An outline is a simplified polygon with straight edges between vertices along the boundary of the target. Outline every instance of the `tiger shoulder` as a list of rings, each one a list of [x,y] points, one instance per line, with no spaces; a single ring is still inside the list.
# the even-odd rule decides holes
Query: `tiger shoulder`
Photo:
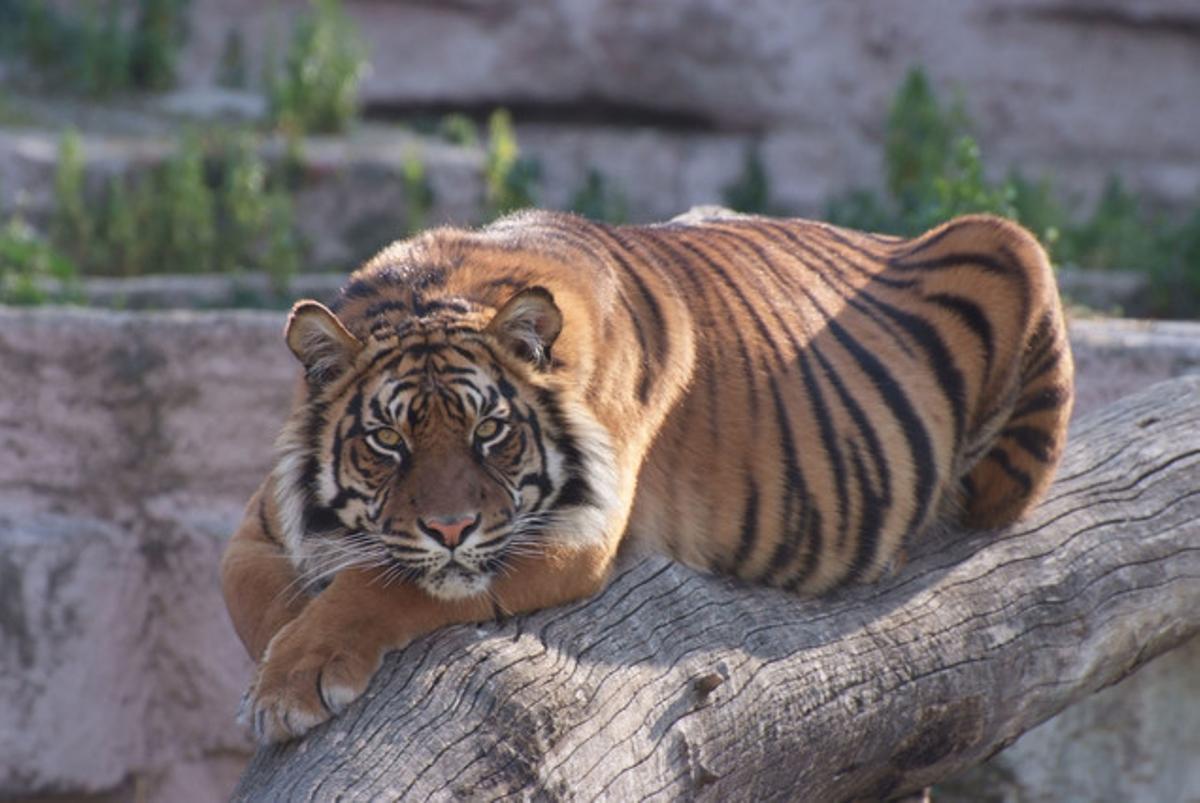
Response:
[[[618,548],[631,540],[695,567],[807,594],[877,577],[900,561],[905,544],[944,522],[994,528],[1017,520],[1044,494],[1062,453],[1072,400],[1072,362],[1053,273],[1035,237],[1011,222],[988,216],[959,217],[913,240],[855,232],[816,222],[739,215],[708,208],[656,226],[611,226],[549,211],[522,213],[478,230],[441,229],[392,245],[352,276],[331,308],[301,301],[289,318],[286,340],[306,371],[302,392],[280,438],[278,459],[226,554],[224,581],[231,615],[252,656],[264,659],[251,698],[262,738],[287,738],[361,692],[382,652],[445,624],[546,607],[593,594],[605,583]],[[284,665],[319,661],[351,619],[391,610],[393,623],[356,644],[337,643],[369,670],[352,671],[318,700]],[[290,607],[274,604],[280,584],[309,591]],[[287,557],[257,575],[248,554]]]

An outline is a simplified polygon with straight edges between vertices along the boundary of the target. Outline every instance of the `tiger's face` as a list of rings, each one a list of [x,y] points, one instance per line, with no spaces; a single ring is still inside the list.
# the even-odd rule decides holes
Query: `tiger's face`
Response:
[[[313,321],[290,324],[289,342],[309,369],[311,397],[304,414],[285,430],[283,456],[276,471],[290,553],[300,557],[301,572],[318,581],[351,564],[380,567],[384,581],[415,582],[432,595],[450,600],[480,594],[517,558],[532,551],[581,508],[594,504],[595,495],[587,477],[589,448],[535,368],[524,370],[524,362],[544,360],[558,323],[549,326],[537,316],[508,331],[519,338],[510,344],[495,321],[484,332],[446,324],[417,327],[403,335],[360,343],[325,309],[312,311]],[[551,306],[533,310],[544,317],[557,309]]]
[[[452,598],[484,592],[493,576],[536,535],[556,486],[561,484],[563,457],[551,443],[547,450],[540,434],[546,411],[539,409],[533,389],[504,374],[501,366],[476,351],[478,344],[431,341],[402,343],[397,357],[350,389],[335,423],[331,422],[320,458],[319,501],[333,511],[350,540],[395,568],[396,575],[418,581],[430,594]]]

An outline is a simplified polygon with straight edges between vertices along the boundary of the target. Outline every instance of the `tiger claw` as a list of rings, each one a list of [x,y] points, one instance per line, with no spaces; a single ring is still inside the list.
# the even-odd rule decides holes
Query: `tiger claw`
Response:
[[[297,738],[339,713],[364,692],[379,663],[379,657],[370,657],[346,645],[309,644],[300,636],[273,643],[258,674],[244,698],[241,721],[249,725],[256,740],[265,745]]]

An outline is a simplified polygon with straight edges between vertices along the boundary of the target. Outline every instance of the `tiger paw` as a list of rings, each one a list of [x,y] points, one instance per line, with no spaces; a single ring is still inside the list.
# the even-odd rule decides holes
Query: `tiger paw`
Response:
[[[285,741],[302,736],[317,725],[336,715],[365,691],[380,662],[380,654],[344,641],[307,635],[303,630],[290,627],[283,629],[270,644],[251,687],[243,699],[239,719],[250,728],[259,742],[264,744]]]

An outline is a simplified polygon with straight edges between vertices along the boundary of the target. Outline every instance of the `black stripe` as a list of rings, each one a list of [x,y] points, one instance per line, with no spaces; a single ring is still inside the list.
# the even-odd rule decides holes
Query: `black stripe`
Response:
[[[978,221],[970,220],[959,220],[946,223],[941,230],[931,235],[922,235],[911,241],[908,247],[897,256],[902,259],[908,259],[940,243],[949,236],[958,232],[966,226],[978,225]]]
[[[759,494],[757,485],[751,472],[746,470],[746,493],[738,545],[729,568],[729,572],[736,576],[740,576],[742,568],[753,551],[758,539],[759,529]]]
[[[1015,421],[1031,414],[1059,408],[1069,401],[1071,394],[1068,389],[1058,386],[1049,386],[1027,396],[1022,396],[1019,403],[1012,412],[1009,421]]]
[[[801,285],[793,287],[806,296],[815,309],[826,318],[829,328],[836,338],[856,359],[894,411],[909,443],[917,473],[914,508],[908,527],[911,531],[921,524],[931,508],[930,503],[936,488],[936,470],[930,437],[906,396],[894,379],[873,356],[851,337],[848,332],[829,315],[808,288]],[[837,373],[811,341],[808,350],[819,359],[868,442],[868,447],[876,463],[884,486],[878,494],[870,490],[868,508],[861,523],[857,555],[850,573],[856,579],[874,560],[883,524],[884,512],[891,503],[889,472],[878,438],[866,417],[837,378]],[[813,252],[785,229],[772,225],[773,229],[808,252]],[[754,248],[764,262],[778,276],[766,254],[754,244],[746,243]],[[802,574],[790,585],[798,585],[804,580]]]
[[[857,310],[885,332],[890,339],[908,356],[913,356],[912,350],[895,329],[886,321],[872,315],[870,310],[859,300],[852,295],[848,295],[831,284],[829,276],[801,261],[810,274],[814,275],[833,290],[852,308]],[[773,232],[783,237],[791,245],[801,250],[805,256],[820,262],[828,269],[831,274],[847,285],[852,292],[857,293],[862,291],[844,278],[841,271],[824,252],[818,252],[782,225],[771,221],[764,221],[763,233]],[[774,271],[777,278],[784,286],[800,291],[816,305],[812,295],[804,285],[795,285],[796,278],[786,279]],[[761,260],[768,265],[772,262],[757,244],[746,242],[749,246],[755,249]],[[795,254],[790,256],[799,261]]]
[[[689,284],[695,292],[689,299],[689,307],[694,317],[700,317],[697,313],[702,313],[703,320],[696,320],[701,328],[714,329],[726,325],[736,345],[747,388],[747,398],[753,415],[757,414],[757,394],[755,390],[754,369],[755,362],[748,349],[732,308],[725,296],[719,293],[708,294],[709,287],[690,267],[687,261],[675,250],[668,249],[657,232],[649,229],[641,229],[648,245],[647,250],[653,249],[663,259],[663,263],[676,271],[678,279]],[[718,352],[713,338],[701,336],[704,353],[697,355],[698,370],[705,366],[714,378],[719,373],[717,369],[725,360],[724,355]],[[724,310],[724,315],[719,316],[714,313],[711,303],[714,297]]]
[[[868,471],[856,442],[850,440],[849,447],[860,498],[860,517],[857,542],[850,568],[845,580],[851,582],[858,580],[874,563],[877,557],[879,537],[882,529],[884,512],[888,505],[888,501],[884,497],[877,493],[871,484]]]
[[[934,293],[924,296],[926,300],[950,311],[972,331],[980,341],[983,347],[985,356],[985,377],[990,374],[994,356],[994,335],[991,323],[982,308],[973,301],[962,296],[949,293]]]
[[[1022,384],[1027,385],[1031,384],[1036,380],[1042,377],[1058,366],[1065,354],[1065,349],[1059,347],[1052,352],[1042,357],[1038,364],[1031,366],[1032,369],[1022,375]]]
[[[854,288],[851,284],[850,289],[871,307],[887,316],[898,325],[920,346],[926,357],[926,364],[932,369],[940,387],[950,406],[954,422],[955,447],[963,442],[967,399],[965,383],[962,373],[957,366],[953,355],[936,329],[922,317],[908,312],[883,301],[865,288]],[[846,301],[864,314],[874,323],[882,326],[884,322],[860,305],[850,296],[846,296]],[[831,261],[804,244],[795,243],[831,266]],[[817,271],[817,275],[827,286],[836,291],[829,276]],[[897,344],[903,346],[903,340],[896,340]],[[790,232],[783,231],[790,237]]]
[[[823,225],[818,227],[818,231],[867,260],[872,267],[867,267],[852,260],[839,251],[833,251],[841,260],[843,264],[861,275],[869,277],[874,282],[895,289],[908,289],[917,286],[919,282],[913,279],[903,279],[886,275],[880,268],[886,264],[887,254],[870,250],[855,242],[834,226]],[[779,223],[770,222],[774,228],[783,228]],[[888,243],[895,243],[900,238],[893,238]],[[819,238],[813,238],[814,243],[819,242]],[[830,249],[826,249],[825,253],[831,253]]]
[[[339,294],[331,305],[331,309],[336,313],[348,302],[358,299],[372,296],[378,293],[379,289],[374,282],[372,276],[355,278],[341,288]]]
[[[564,414],[554,393],[546,388],[536,389],[536,399],[556,433],[545,433],[562,455],[568,479],[563,483],[551,504],[553,509],[557,509],[594,504],[595,497],[587,478],[588,468]],[[544,457],[542,465],[546,465]]]
[[[828,318],[828,328],[838,342],[851,354],[867,375],[872,384],[885,400],[899,423],[910,448],[917,477],[914,489],[914,509],[905,531],[912,533],[919,530],[931,508],[931,503],[938,484],[938,472],[930,436],[912,404],[895,378],[873,354],[856,340],[834,318]]]
[[[1014,481],[1020,485],[1026,494],[1030,493],[1032,489],[1032,481],[1028,474],[1012,465],[1007,453],[998,447],[995,447],[986,455],[986,459],[990,459]]]
[[[639,401],[644,405],[648,401],[651,385],[651,377],[647,363],[648,347],[646,336],[640,319],[633,308],[623,289],[619,287],[618,296],[624,309],[631,322],[641,357],[638,361],[639,369],[639,376],[637,384],[637,393]]]
[[[281,540],[275,532],[270,523],[266,508],[266,490],[259,498],[258,515],[258,519],[260,528],[267,539],[277,544],[281,544]]]
[[[885,303],[865,291],[860,294],[874,307],[897,322],[919,345],[927,357],[926,366],[932,369],[942,392],[949,403],[954,423],[955,449],[963,443],[966,409],[967,403],[965,381],[952,353],[935,328],[922,318]]]
[[[816,380],[809,359],[802,351],[799,355],[799,365],[804,385],[811,403],[811,408],[817,420],[821,441],[833,470],[835,485],[835,495],[831,501],[836,509],[838,519],[837,536],[837,546],[843,546],[848,533],[846,473],[837,435],[829,408],[826,403],[819,384]]]
[[[780,370],[785,370],[788,359],[780,349],[773,334],[760,315],[755,305],[751,303],[738,285],[721,265],[686,240],[681,240],[676,243],[668,241],[665,245],[669,251],[674,251],[677,244],[715,273],[728,290],[733,293],[761,336],[770,348]],[[680,260],[686,264],[691,260]]]
[[[856,476],[859,481],[860,496],[863,501],[856,552],[847,581],[854,581],[874,562],[886,512],[892,504],[891,471],[879,437],[871,421],[847,387],[840,373],[816,347],[810,350],[820,364],[826,378],[834,388],[858,430],[874,467],[879,483],[877,491],[862,461],[857,442],[848,438],[848,444],[856,464]]]
[[[668,329],[663,312],[657,298],[639,272],[626,256],[640,257],[615,228],[601,224],[590,223],[574,219],[564,219],[560,221],[553,221],[558,229],[576,238],[587,238],[590,234],[592,241],[603,245],[603,252],[612,258],[632,283],[642,303],[648,311],[651,319],[648,331],[642,330],[639,317],[630,305],[625,307],[639,333],[639,342],[643,347],[646,358],[640,361],[640,372],[637,385],[639,398],[644,404],[649,397],[654,377],[647,360],[660,368],[665,366],[670,345]],[[579,245],[580,249],[591,252],[585,246]],[[653,335],[652,346],[647,335]]]
[[[788,582],[798,586],[810,574],[821,549],[820,514],[813,506],[798,458],[795,441],[782,392],[776,377],[772,376],[769,381],[780,437],[780,446],[783,464],[783,497],[784,507],[779,524],[779,538],[765,570],[758,578],[759,582],[773,584],[792,563],[802,546],[807,547],[805,564],[800,571],[789,577]]]
[[[1009,438],[1023,449],[1041,462],[1049,462],[1053,456],[1055,445],[1054,438],[1044,431],[1035,427],[1019,425],[1007,427],[1000,433],[1001,437]]]
[[[392,299],[387,299],[375,303],[368,307],[364,313],[364,317],[370,319],[380,317],[390,312],[401,311],[407,313],[411,312],[411,305],[403,301]]]
[[[898,259],[889,260],[889,267],[903,271],[928,271],[957,268],[965,266],[980,267],[986,272],[1002,276],[1024,278],[1024,272],[1018,264],[1002,261],[989,253],[965,251],[913,262],[904,262]]]
[[[914,509],[907,528],[910,532],[918,528],[930,511],[932,499],[937,487],[937,470],[930,435],[906,395],[890,372],[833,317],[824,308],[810,291],[801,285],[796,287],[826,320],[827,329],[842,346],[853,356],[895,414],[909,444],[917,476],[914,492]],[[795,241],[792,233],[778,226],[772,225],[773,230],[778,231],[791,241]],[[834,373],[826,362],[826,372]],[[810,342],[810,352],[815,346]],[[891,499],[889,490],[886,498]]]

